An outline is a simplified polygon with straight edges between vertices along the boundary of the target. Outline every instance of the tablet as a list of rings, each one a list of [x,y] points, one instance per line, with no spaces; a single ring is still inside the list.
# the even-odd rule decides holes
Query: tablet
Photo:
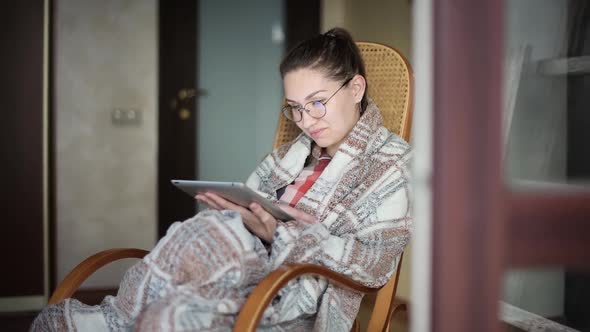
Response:
[[[212,192],[234,203],[247,208],[253,202],[260,204],[265,210],[272,214],[275,218],[283,221],[294,220],[295,218],[291,216],[280,208],[274,203],[260,195],[242,183],[232,182],[204,181],[178,180],[170,180],[174,185],[194,198],[199,193]]]

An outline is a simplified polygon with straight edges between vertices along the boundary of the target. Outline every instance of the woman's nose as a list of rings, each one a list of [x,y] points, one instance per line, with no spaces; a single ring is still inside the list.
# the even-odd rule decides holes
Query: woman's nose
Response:
[[[307,130],[308,129],[312,127],[318,120],[310,115],[309,114],[307,111],[303,110],[302,109],[301,117],[302,115],[301,126],[301,127]]]

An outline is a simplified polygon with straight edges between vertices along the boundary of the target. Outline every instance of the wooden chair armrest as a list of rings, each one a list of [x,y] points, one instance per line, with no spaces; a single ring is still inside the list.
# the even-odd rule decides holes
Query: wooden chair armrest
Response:
[[[58,286],[53,293],[48,303],[49,305],[54,304],[72,296],[81,284],[93,273],[100,268],[114,261],[126,258],[143,258],[149,251],[131,248],[116,248],[102,251],[88,258],[75,267],[64,279]]]
[[[372,293],[376,292],[381,288],[373,288],[367,287],[351,279],[329,269],[323,266],[311,264],[285,264],[268,274],[255,288],[243,305],[237,318],[233,331],[238,332],[252,332],[256,329],[265,309],[279,291],[288,281],[305,274],[309,274],[322,276],[337,284],[342,287],[365,293]]]

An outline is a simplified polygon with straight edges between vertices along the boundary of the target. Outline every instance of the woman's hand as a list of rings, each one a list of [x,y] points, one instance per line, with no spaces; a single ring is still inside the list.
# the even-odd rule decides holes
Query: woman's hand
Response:
[[[273,237],[277,224],[278,220],[265,210],[257,203],[251,203],[248,209],[233,203],[213,193],[197,194],[196,199],[206,204],[216,210],[227,209],[236,211],[241,214],[244,225],[253,233],[260,238],[268,243],[272,242]],[[316,222],[316,218],[304,212],[287,205],[280,205],[282,209],[298,220],[310,223]]]
[[[233,203],[213,193],[207,193],[205,194],[197,194],[196,199],[203,202],[212,208],[220,210],[225,209],[233,210],[238,212],[241,214],[244,225],[253,233],[260,238],[268,243],[272,243],[273,236],[277,225],[277,221],[271,214],[266,211],[257,203],[252,203],[248,209]]]

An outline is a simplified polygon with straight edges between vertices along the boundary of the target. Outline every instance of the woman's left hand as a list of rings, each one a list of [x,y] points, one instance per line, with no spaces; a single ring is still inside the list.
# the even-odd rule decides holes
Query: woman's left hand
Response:
[[[260,238],[268,243],[272,242],[273,237],[277,224],[277,220],[257,203],[251,203],[248,209],[227,200],[213,193],[197,194],[196,199],[201,201],[206,204],[215,209],[227,209],[237,211],[241,214],[244,225],[253,233]]]

